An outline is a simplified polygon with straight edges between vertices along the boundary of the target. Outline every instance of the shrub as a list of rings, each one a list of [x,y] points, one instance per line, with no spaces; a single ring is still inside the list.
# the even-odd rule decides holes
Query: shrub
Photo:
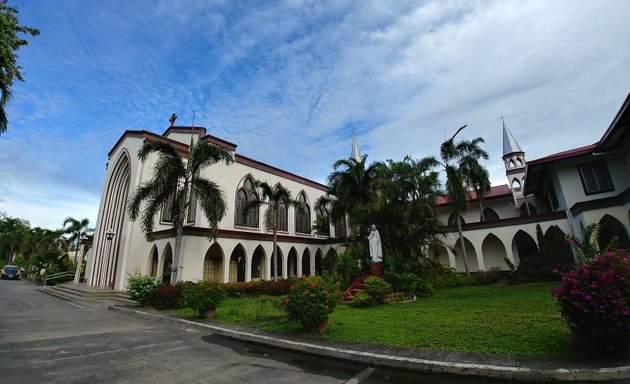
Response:
[[[355,296],[354,295],[353,300],[351,303],[352,306],[362,308],[362,307],[366,307],[373,306],[374,302],[373,298],[364,291],[359,291],[361,292],[357,292]]]
[[[222,284],[222,288],[229,297],[239,297],[244,295],[249,296],[258,296],[262,295],[275,296],[283,296],[287,294],[292,283],[290,279],[272,281],[274,280],[266,281],[235,282],[233,282]]]
[[[201,317],[201,312],[208,309],[215,309],[226,296],[219,282],[203,280],[197,283],[191,282],[186,282],[182,284],[183,300],[186,306],[198,312]]]
[[[416,282],[414,293],[417,297],[427,297],[432,296],[434,291],[431,285],[426,281],[424,279],[418,278]]]
[[[294,279],[284,303],[284,308],[290,320],[299,321],[305,330],[309,331],[315,329],[322,322],[329,319],[328,318],[339,301],[340,293],[337,286],[319,276],[314,276],[304,277],[298,279]]]
[[[372,298],[375,304],[382,304],[386,296],[392,292],[392,286],[388,283],[382,279],[377,277],[369,277],[364,282],[366,289],[367,294]]]
[[[627,349],[630,345],[630,250],[608,250],[562,275],[563,285],[553,290],[553,294],[560,303],[562,314],[577,338],[596,348],[609,351]]]
[[[508,281],[510,276],[510,272],[506,271],[502,271],[499,267],[493,267],[487,271],[481,271],[471,274],[471,285],[475,286],[488,285],[499,283],[503,281],[503,280]]]
[[[185,306],[183,298],[183,294],[182,285],[180,284],[174,285],[166,284],[160,286],[157,290],[154,296],[149,303],[157,308],[162,310],[169,309],[177,309],[184,308]]]
[[[136,274],[127,279],[127,291],[131,299],[137,301],[143,306],[149,303],[154,297],[161,283],[159,279],[151,276]]]

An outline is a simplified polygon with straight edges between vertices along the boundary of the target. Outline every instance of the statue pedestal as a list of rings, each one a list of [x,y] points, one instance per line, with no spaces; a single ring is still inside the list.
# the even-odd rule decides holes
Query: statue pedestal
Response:
[[[383,273],[382,272],[382,262],[374,262],[372,265],[372,269],[371,274],[372,276],[381,277],[382,277]]]

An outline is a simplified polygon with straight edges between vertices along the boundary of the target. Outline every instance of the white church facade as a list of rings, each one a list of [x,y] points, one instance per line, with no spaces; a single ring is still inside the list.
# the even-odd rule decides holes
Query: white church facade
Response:
[[[196,140],[205,140],[230,150],[234,160],[231,165],[219,164],[205,169],[203,176],[215,181],[225,193],[229,211],[219,224],[216,241],[208,239],[208,226],[204,216],[194,208],[188,212],[181,249],[180,277],[184,280],[210,279],[223,282],[271,279],[274,273],[271,258],[273,252],[272,233],[264,225],[263,208],[243,216],[240,207],[256,195],[250,184],[257,179],[272,185],[280,183],[309,208],[303,212],[287,206],[278,233],[278,276],[285,277],[319,274],[322,270],[322,260],[327,253],[343,253],[347,229],[345,222],[330,223],[328,231],[317,233],[312,229],[316,218],[328,216],[326,207],[317,203],[327,193],[325,185],[238,154],[234,144],[208,134],[204,128],[171,127],[161,135],[146,131],[126,131],[108,154],[109,159],[92,247],[86,268],[85,281],[90,285],[125,290],[127,278],[136,273],[167,277],[173,260],[174,236],[167,218],[163,214],[150,242],[146,240],[139,223],[130,221],[126,209],[128,199],[136,187],[151,176],[155,156],[141,164],[136,155],[144,140],[167,140],[186,155],[192,133]],[[537,252],[536,226],[540,225],[543,232],[582,237],[585,228],[592,223],[600,223],[602,244],[615,237],[620,246],[630,247],[630,94],[601,139],[593,144],[529,161],[505,123],[503,127],[503,159],[509,184],[492,187],[480,204],[474,193],[463,219],[464,241],[471,271],[509,268],[508,261],[516,266],[524,256]],[[464,271],[460,242],[455,231],[446,234],[442,242],[433,244],[427,249],[429,257],[434,257],[458,271]],[[442,198],[437,201],[437,215],[445,224],[454,222],[447,200]],[[353,140],[353,153],[358,150]]]
[[[490,192],[482,200],[481,209],[475,193],[463,218],[464,241],[471,271],[486,271],[493,268],[504,270],[509,268],[506,258],[516,267],[522,258],[532,253],[537,253],[536,226],[540,225],[544,234],[568,235],[582,240],[587,225],[600,224],[600,247],[605,247],[613,238],[620,247],[630,248],[630,96],[629,94],[608,128],[598,142],[529,161],[504,122],[503,127],[503,158],[509,184],[492,187]],[[458,232],[446,233],[445,243],[429,246],[429,256],[439,258],[443,263],[459,271],[465,271]],[[455,223],[448,202],[443,198],[438,200],[438,215],[444,223]],[[560,255],[558,262],[575,260],[576,255]]]
[[[136,273],[162,277],[167,281],[173,262],[174,235],[169,219],[162,214],[153,234],[154,241],[147,241],[138,221],[130,221],[126,209],[128,200],[136,187],[151,176],[156,155],[141,163],[136,155],[145,140],[164,140],[171,143],[186,156],[192,133],[196,140],[206,140],[229,150],[233,158],[233,164],[217,164],[204,169],[202,176],[214,181],[221,187],[228,204],[228,211],[219,224],[215,242],[209,238],[208,224],[203,214],[195,208],[188,211],[184,229],[181,251],[180,275],[183,280],[213,279],[220,282],[263,280],[275,277],[272,266],[273,242],[272,232],[265,227],[263,217],[264,207],[253,209],[245,216],[241,208],[250,200],[256,198],[256,192],[250,186],[257,179],[272,185],[281,184],[306,206],[305,210],[288,207],[281,213],[280,228],[277,232],[278,277],[287,277],[322,273],[321,260],[329,252],[342,252],[347,229],[344,222],[331,224],[329,230],[319,234],[311,228],[316,218],[329,216],[325,207],[317,203],[326,192],[326,186],[308,179],[246,157],[236,153],[236,145],[205,133],[205,128],[173,126],[161,135],[146,131],[126,131],[108,154],[109,159],[94,237],[94,246],[86,267],[85,279],[88,285],[125,289],[127,278]]]

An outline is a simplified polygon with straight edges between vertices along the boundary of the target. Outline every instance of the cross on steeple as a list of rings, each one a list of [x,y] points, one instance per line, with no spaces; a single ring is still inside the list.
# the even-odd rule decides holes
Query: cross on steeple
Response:
[[[500,119],[504,122],[502,123],[504,123],[505,116],[504,116],[501,114],[499,118]]]

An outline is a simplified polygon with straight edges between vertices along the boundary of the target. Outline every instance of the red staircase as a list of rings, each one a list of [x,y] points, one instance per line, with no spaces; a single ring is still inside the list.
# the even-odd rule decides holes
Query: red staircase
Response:
[[[355,294],[365,289],[364,281],[372,275],[363,275],[358,277],[351,283],[346,291],[341,298],[341,302],[345,303],[349,303],[353,301]]]

